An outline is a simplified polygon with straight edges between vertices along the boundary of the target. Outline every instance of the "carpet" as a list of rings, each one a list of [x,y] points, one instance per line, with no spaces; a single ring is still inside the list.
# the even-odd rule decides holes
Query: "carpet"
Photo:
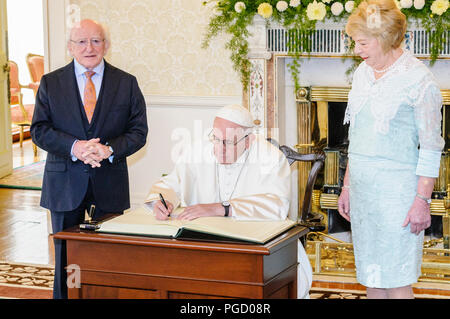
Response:
[[[43,265],[12,263],[0,261],[0,299],[52,299],[53,293],[53,289],[54,267],[50,265]],[[310,291],[310,299],[367,299],[366,292],[359,290],[316,287],[313,286]],[[443,298],[448,299],[444,296],[415,293],[415,299],[439,299]]]
[[[52,294],[54,271],[54,267],[49,265],[41,265],[17,263],[12,263],[0,261],[0,299],[11,299],[15,298],[22,299],[52,299]],[[365,293],[354,293],[334,291],[326,291],[327,289],[317,289],[311,288],[310,295],[310,299],[361,299],[365,298]]]
[[[312,288],[310,291],[310,299],[367,299],[366,293],[365,292],[353,291],[340,291],[329,289],[330,290],[324,289],[318,289]]]
[[[42,182],[45,165],[45,161],[41,161],[36,163],[35,163],[14,169],[12,174],[7,176],[0,179],[0,188],[26,189],[29,190],[42,190]]]
[[[51,299],[52,297],[54,271],[54,267],[49,265],[45,265],[23,264],[0,261],[0,298],[7,299],[19,298],[20,299]]]
[[[52,292],[54,271],[54,267],[50,266],[29,264],[10,263],[0,261],[0,299],[5,298],[9,299],[13,298],[28,299],[52,299]],[[311,288],[310,295],[310,299],[365,299],[365,292],[343,292],[329,289]]]

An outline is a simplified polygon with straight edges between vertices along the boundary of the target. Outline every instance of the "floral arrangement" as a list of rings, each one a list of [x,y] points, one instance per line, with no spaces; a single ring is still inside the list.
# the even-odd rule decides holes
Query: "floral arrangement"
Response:
[[[231,38],[225,46],[231,51],[231,57],[235,70],[240,73],[243,86],[246,90],[250,74],[250,63],[247,57],[248,53],[248,42],[249,32],[246,28],[253,23],[254,16],[258,15],[265,19],[268,26],[272,20],[282,25],[288,30],[299,30],[303,32],[310,32],[315,30],[316,22],[330,20],[336,22],[344,22],[362,0],[246,0],[242,1],[232,0],[207,0],[202,3],[211,9],[213,14],[210,20],[208,29],[203,44],[204,48],[208,46],[212,38],[223,32],[230,34]],[[412,22],[430,32],[430,47],[432,63],[436,60],[444,44],[443,34],[450,28],[450,19],[449,0],[394,0],[397,5],[406,16],[410,25]],[[293,50],[289,53],[295,58],[290,66],[296,85],[298,84],[299,64],[299,58],[302,53],[309,53],[308,44],[301,46],[305,52],[300,52]]]

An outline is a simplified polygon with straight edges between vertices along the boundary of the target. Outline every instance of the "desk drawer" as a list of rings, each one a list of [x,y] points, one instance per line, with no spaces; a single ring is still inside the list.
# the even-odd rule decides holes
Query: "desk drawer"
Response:
[[[115,287],[102,286],[90,285],[83,284],[81,288],[81,298],[98,299],[156,299],[161,297],[159,291],[153,290],[135,289]]]

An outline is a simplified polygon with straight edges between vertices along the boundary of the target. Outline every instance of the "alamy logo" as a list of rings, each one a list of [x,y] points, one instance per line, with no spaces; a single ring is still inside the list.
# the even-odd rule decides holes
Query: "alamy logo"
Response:
[[[367,15],[367,26],[369,29],[373,29],[380,28],[381,26],[381,19],[379,7],[376,5],[372,4],[368,6],[366,11]]]
[[[66,9],[66,23],[67,27],[69,30],[73,28],[76,24],[80,23],[81,19],[81,10],[79,6],[75,4],[70,4],[72,5],[68,5]]]
[[[81,288],[81,270],[79,266],[74,264],[72,264],[67,266],[67,286],[69,289],[76,288]]]

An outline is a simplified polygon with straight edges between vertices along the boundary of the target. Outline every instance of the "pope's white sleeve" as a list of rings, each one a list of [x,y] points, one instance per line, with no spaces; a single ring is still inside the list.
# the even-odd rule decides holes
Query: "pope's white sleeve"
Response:
[[[159,181],[152,185],[150,192],[145,201],[146,207],[152,207],[154,201],[160,200],[159,194],[162,194],[166,202],[170,202],[174,207],[175,210],[180,204],[180,199],[181,195],[180,192],[181,188],[180,186],[182,179],[181,177],[185,168],[183,164],[176,164],[172,172],[166,176],[162,177]]]
[[[286,219],[289,209],[289,199],[273,194],[256,194],[255,195],[239,197],[231,200],[230,203],[232,207],[232,217],[238,220],[282,220]]]
[[[279,155],[272,164],[261,166],[261,169],[255,177],[254,186],[255,190],[255,194],[233,198],[230,202],[232,209],[232,217],[238,220],[282,220],[286,219],[289,211],[291,188],[291,180],[290,176],[291,172],[289,164],[283,154],[279,151]]]

